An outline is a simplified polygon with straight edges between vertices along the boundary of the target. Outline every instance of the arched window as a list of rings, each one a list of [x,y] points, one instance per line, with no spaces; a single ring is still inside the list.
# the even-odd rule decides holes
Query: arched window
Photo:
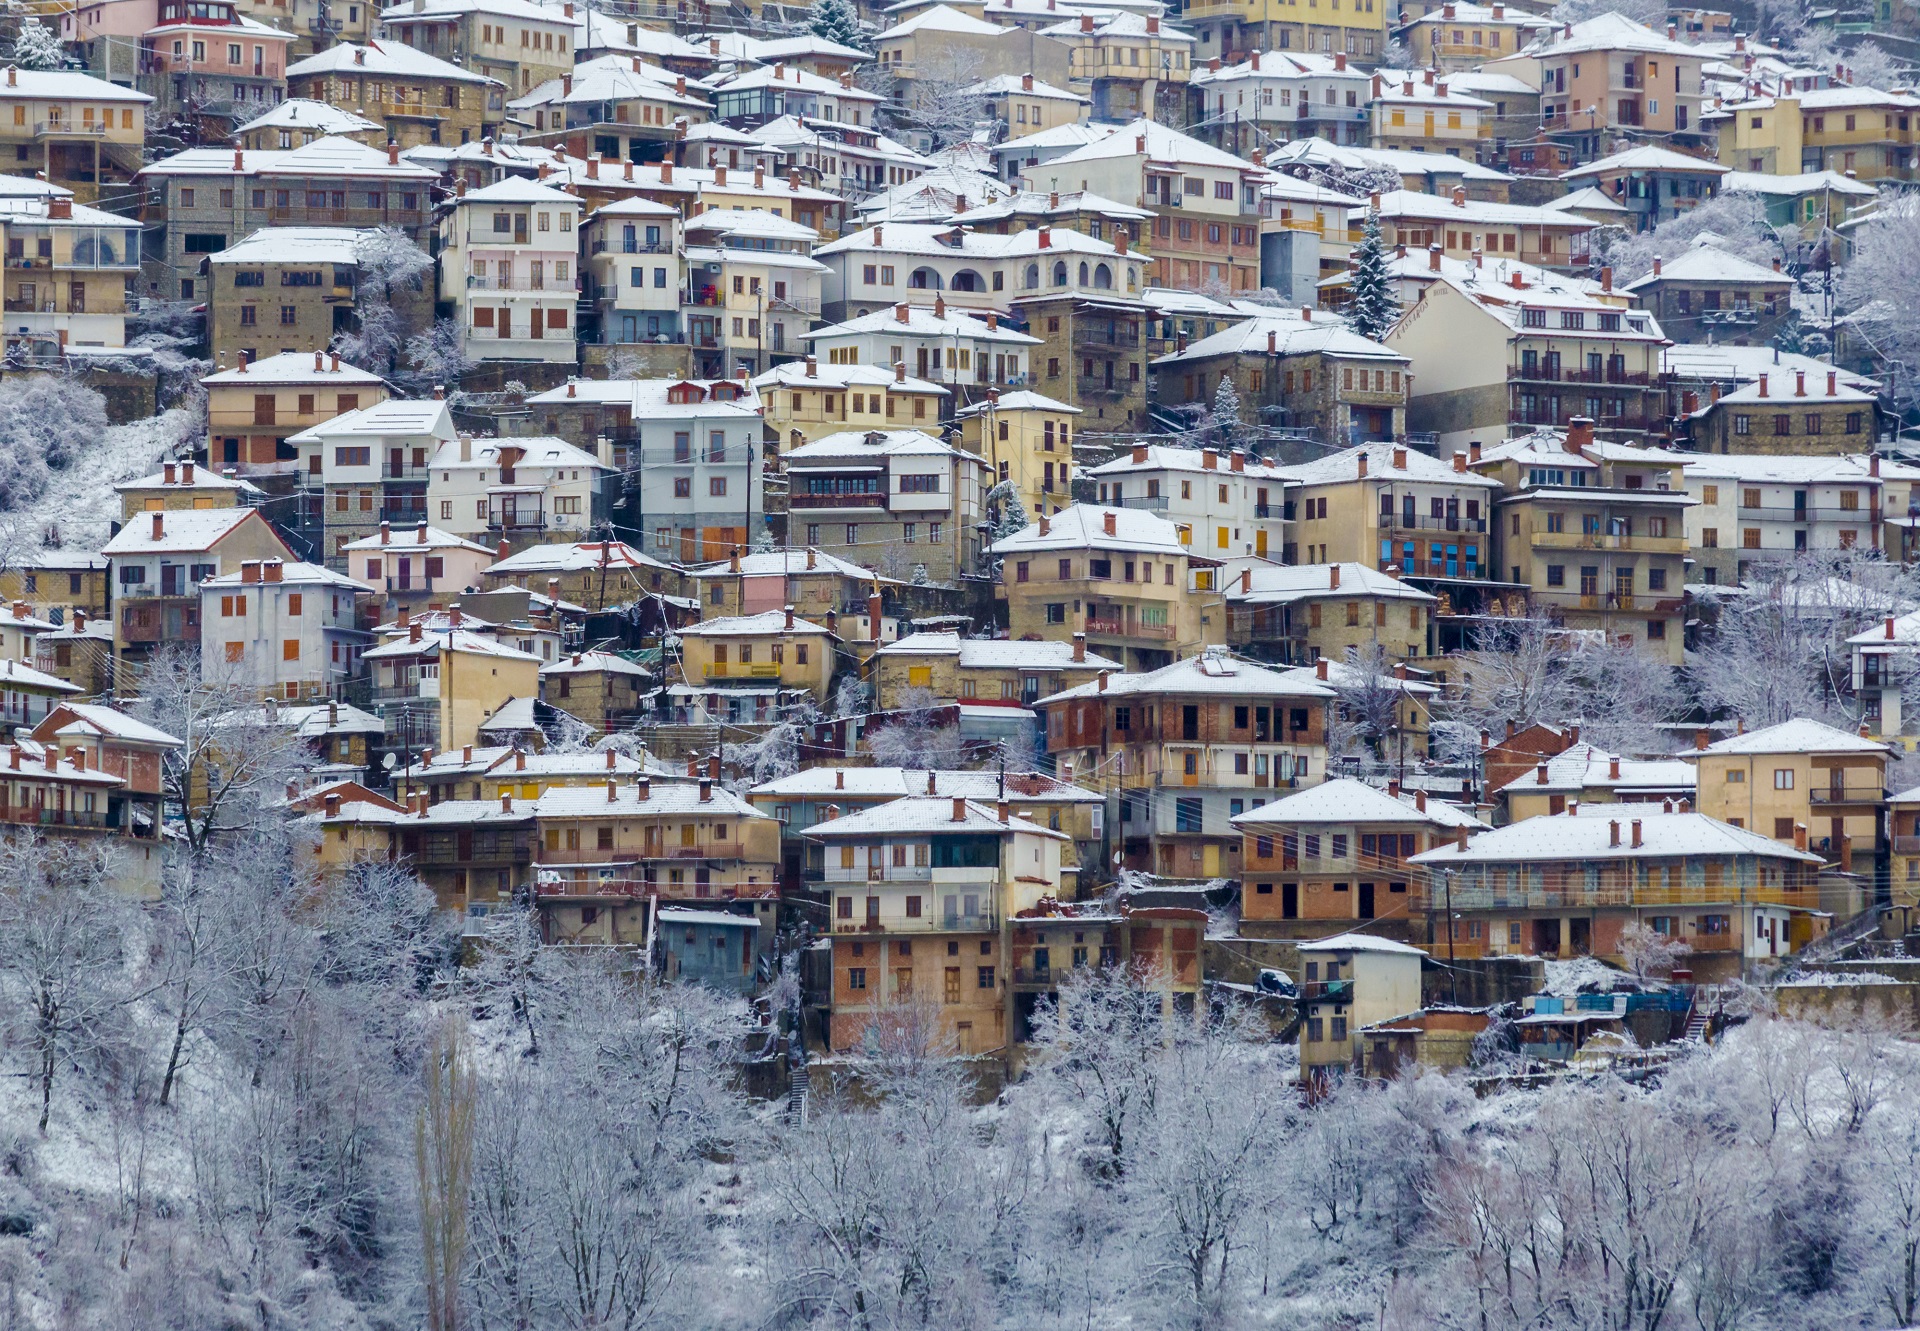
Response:
[[[1063,287],[1067,285],[1068,276],[1068,267],[1066,261],[1056,261],[1053,269],[1052,280],[1053,285],[1057,287]]]
[[[910,274],[908,282],[909,288],[914,289],[941,290],[942,282],[938,273],[929,267],[919,267]]]
[[[1025,273],[1024,284],[1027,289],[1038,289],[1040,285],[1040,271],[1037,264],[1028,264]]]
[[[1089,265],[1083,260],[1079,265],[1079,272],[1078,277],[1079,285],[1083,288],[1089,285]]]
[[[1111,289],[1113,285],[1112,272],[1108,264],[1102,263],[1095,268],[1093,278],[1093,286],[1097,289]]]
[[[971,270],[962,270],[954,275],[949,288],[957,292],[981,292],[986,289],[984,281],[980,275]]]

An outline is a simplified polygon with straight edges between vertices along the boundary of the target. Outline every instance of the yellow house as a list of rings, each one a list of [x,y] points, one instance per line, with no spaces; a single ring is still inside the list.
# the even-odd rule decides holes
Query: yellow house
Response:
[[[733,682],[776,683],[782,690],[806,690],[820,704],[826,704],[835,666],[836,636],[823,626],[796,617],[790,608],[756,614],[712,619],[676,630],[682,645],[682,672],[687,685],[726,685]]]
[[[1077,504],[1043,517],[990,548],[1004,565],[999,590],[1008,600],[1010,637],[1069,642],[1079,633],[1091,644],[1127,662],[1129,670],[1150,671],[1197,652],[1203,645],[1225,643],[1225,605],[1209,592],[1216,561],[1190,554],[1176,525],[1145,511]]]
[[[1869,87],[1834,86],[1781,97],[1757,98],[1713,107],[1702,116],[1708,127],[1716,129],[1719,161],[1737,170],[1785,176],[1829,170],[1866,183],[1913,180],[1913,148],[1920,131],[1913,121],[1920,112],[1920,99],[1906,91],[1883,91]]]
[[[1557,755],[1541,759],[1534,768],[1493,793],[1504,810],[1503,822],[1519,822],[1529,818],[1567,813],[1571,806],[1608,803],[1691,804],[1695,798],[1697,773],[1693,765],[1681,758],[1637,759],[1607,752],[1588,742],[1579,742]]]
[[[803,445],[838,433],[902,428],[935,429],[947,414],[950,390],[928,381],[908,377],[904,364],[887,369],[868,365],[821,365],[810,355],[803,361],[788,361],[753,379],[760,396],[766,428],[773,443],[770,453]]]
[[[772,925],[780,866],[780,824],[707,778],[685,783],[661,783],[644,776],[634,783],[609,780],[596,786],[549,789],[534,805],[537,833],[533,876],[545,935],[551,942],[630,944],[645,942],[649,899],[677,901],[753,900],[762,923]]]
[[[607,780],[628,781],[647,773],[647,763],[612,751],[572,753],[531,752],[515,746],[464,746],[445,750],[426,750],[393,771],[394,787],[400,798],[411,800],[415,794],[424,795],[431,805],[451,800],[497,801],[503,793],[530,802],[551,789],[603,785]]]
[[[236,367],[205,376],[201,381],[208,393],[208,465],[223,469],[232,467],[248,475],[293,471],[297,464],[296,450],[283,442],[290,436],[345,413],[386,401],[391,394],[380,376],[343,362],[338,357],[316,352],[284,352],[250,363],[244,357]]]
[[[1827,862],[1872,881],[1881,844],[1881,811],[1886,801],[1885,783],[1889,746],[1803,717],[1699,747],[1690,756],[1697,765],[1698,807],[1702,813],[1821,856]]]
[[[1920,914],[1920,787],[1891,795],[1887,801],[1892,849],[1890,879],[1891,901],[1896,913],[1896,925],[1902,933],[1911,930]]]
[[[1102,671],[1122,671],[1122,662],[1086,651],[1085,634],[1075,633],[1071,642],[964,638],[955,632],[919,632],[886,645],[874,655],[875,704],[883,711],[898,708],[908,690],[927,690],[943,702],[1028,708],[1038,699],[1091,681]]]
[[[1075,417],[1083,414],[1082,409],[1028,390],[1005,393],[989,388],[985,399],[955,413],[961,427],[961,446],[987,460],[995,481],[1011,480],[1019,490],[1019,497],[1028,515],[1056,514],[1071,501],[1071,446]]]
[[[141,512],[254,507],[264,498],[264,491],[239,477],[221,474],[187,460],[165,462],[161,472],[117,484],[113,488],[121,497],[123,519],[131,519]]]
[[[1087,119],[1091,99],[1078,93],[1049,83],[1029,73],[996,75],[966,89],[967,93],[984,98],[986,117],[1004,125],[1010,138],[1020,138],[1064,125],[1080,124]]]
[[[371,673],[373,709],[389,721],[389,733],[404,745],[412,735],[413,742],[451,749],[475,743],[483,723],[509,699],[538,697],[541,658],[465,628],[426,633],[415,620],[407,636],[366,651],[362,657]]]
[[[1389,24],[1398,17],[1400,7],[1383,0],[1330,0],[1324,5],[1303,5],[1297,0],[1196,0],[1181,11],[1179,23],[1196,37],[1194,60],[1202,62],[1215,56],[1227,64],[1243,60],[1254,50],[1344,55],[1371,66],[1386,55]]]

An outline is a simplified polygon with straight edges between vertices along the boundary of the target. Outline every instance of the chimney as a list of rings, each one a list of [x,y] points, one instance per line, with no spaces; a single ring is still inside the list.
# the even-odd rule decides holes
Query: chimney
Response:
[[[1051,247],[1050,226],[1043,224],[1038,229],[1038,235],[1037,244],[1039,248],[1045,249]]]
[[[1455,452],[1452,457],[1453,470],[1458,473],[1464,473],[1467,468],[1467,457],[1465,453]]]
[[[1251,568],[1243,568],[1241,572],[1240,583],[1240,591],[1243,595],[1251,593]]]
[[[1401,792],[1401,785],[1398,779],[1394,778],[1389,778],[1387,785],[1387,793],[1390,798],[1398,799]]]
[[[1219,57],[1215,56],[1209,58],[1208,63],[1209,72],[1214,73],[1218,73],[1221,67],[1221,62]]]
[[[1129,255],[1129,236],[1124,230],[1116,230],[1113,242],[1116,253],[1121,256]]]
[[[1109,672],[1103,669],[1099,674],[1097,678],[1097,692],[1105,692],[1107,688]]]
[[[926,794],[930,797],[938,796],[937,779],[937,773],[933,770],[929,769],[927,773],[927,785]]]
[[[510,791],[503,789],[500,794],[501,808],[501,812],[510,814],[513,810],[512,803],[512,795]]]
[[[1545,760],[1541,760],[1536,766],[1536,784],[1545,785],[1549,783],[1548,765]]]
[[[380,524],[380,543],[384,547],[391,543],[391,535],[390,522],[384,518]]]
[[[151,516],[151,539],[158,542],[164,538],[164,513],[156,511]]]
[[[1796,371],[1796,384],[1795,397],[1806,397],[1805,374],[1804,370]]]
[[[1466,203],[1466,191],[1464,186],[1454,186],[1452,192],[1452,202],[1454,206],[1464,208]]]
[[[268,583],[278,583],[283,581],[284,563],[278,559],[264,561],[262,568],[263,580]]]
[[[1616,848],[1620,847],[1620,822],[1616,819],[1609,822],[1610,836],[1609,846]]]
[[[1456,829],[1456,847],[1460,850],[1465,851],[1468,843],[1468,829],[1464,826]]]
[[[1117,536],[1117,521],[1116,514],[1110,510],[1103,514],[1103,531],[1106,536]],[[158,515],[156,515],[156,528],[158,521]]]
[[[1081,16],[1081,32],[1091,34],[1094,30],[1094,16],[1090,13],[1083,13]]]
[[[1803,852],[1807,851],[1808,831],[1806,824],[1797,822],[1794,825],[1794,844],[1796,849]]]
[[[1277,354],[1277,330],[1269,329],[1267,336],[1267,351],[1269,355]]]
[[[1310,322],[1312,318],[1312,307],[1302,307],[1301,312],[1301,316],[1304,321]]]
[[[1315,661],[1315,673],[1317,679],[1323,682],[1329,680],[1329,663],[1327,658],[1321,657]]]
[[[712,780],[704,777],[698,781],[698,797],[700,802],[711,802],[712,796]]]
[[[1132,447],[1131,461],[1136,465],[1144,465],[1148,460],[1148,445],[1141,443],[1135,443]]]
[[[1894,639],[1896,635],[1895,622],[1895,617],[1891,615],[1887,615],[1884,621],[1884,635],[1886,639],[1890,640]]]
[[[660,174],[661,184],[666,185],[672,183],[673,162],[669,159],[663,159],[660,164]]]
[[[176,464],[172,461],[168,461],[164,464],[163,473],[163,483],[168,486],[176,485]]]
[[[1397,445],[1392,452],[1392,465],[1395,470],[1406,470],[1407,458],[1406,448]]]
[[[1146,30],[1148,35],[1158,35],[1160,30],[1159,25],[1160,21],[1157,15],[1148,15],[1146,22]]]
[[[1704,751],[1709,747],[1710,735],[1707,729],[1701,728],[1695,730],[1694,739],[1694,746],[1697,751]]]
[[[1329,586],[1330,590],[1338,590],[1340,587],[1340,565],[1336,563],[1329,566],[1330,578]]]
[[[1565,438],[1565,447],[1568,452],[1577,454],[1594,443],[1594,423],[1592,419],[1584,416],[1570,417]]]
[[[1033,75],[1029,73],[1022,74],[1022,90],[1030,93],[1033,89]]]
[[[1631,819],[1631,848],[1639,849],[1643,846],[1642,819]]]
[[[1084,663],[1085,658],[1086,636],[1085,632],[1075,632],[1072,636],[1072,659],[1074,663]]]
[[[1826,392],[1829,397],[1837,396],[1837,371],[1829,370],[1827,376],[1827,387]],[[1877,475],[1878,460],[1876,455],[1872,458],[1873,474]]]
[[[1653,261],[1653,276],[1660,277],[1662,270],[1662,261],[1659,257],[1655,257]]]
[[[1765,373],[1758,375],[1758,396],[1765,399],[1768,395],[1769,381],[1769,376]]]
[[[794,627],[794,607],[790,604],[783,606],[785,619],[783,627],[785,631],[792,631]]]
[[[966,801],[964,797],[956,796],[952,798],[951,821],[957,823],[962,823],[966,821]]]
[[[233,168],[236,173],[244,170],[243,161],[243,151],[240,147],[236,146],[234,150],[234,157]]]
[[[325,816],[329,818],[337,817],[341,810],[341,794],[329,792],[324,798],[324,806]],[[18,751],[16,749],[14,755],[17,768]],[[9,76],[13,72],[10,67]]]
[[[1202,458],[1203,470],[1218,470],[1218,454],[1217,450],[1209,448],[1202,451]]]
[[[1043,513],[1039,517],[1039,534],[1043,537],[1050,534],[1050,517]]]
[[[422,627],[420,621],[416,619],[409,622],[409,644],[419,644],[422,640]]]
[[[1369,470],[1368,461],[1368,456],[1364,451],[1357,455],[1357,477],[1364,480],[1368,475]]]
[[[1430,271],[1439,272],[1442,266],[1442,248],[1437,244],[1429,245],[1429,265]]]

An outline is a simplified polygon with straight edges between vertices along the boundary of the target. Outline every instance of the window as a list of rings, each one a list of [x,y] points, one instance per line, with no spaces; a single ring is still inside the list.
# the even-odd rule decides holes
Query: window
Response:
[[[1773,776],[1773,782],[1775,790],[1794,790],[1794,769],[1790,768],[1774,769]]]

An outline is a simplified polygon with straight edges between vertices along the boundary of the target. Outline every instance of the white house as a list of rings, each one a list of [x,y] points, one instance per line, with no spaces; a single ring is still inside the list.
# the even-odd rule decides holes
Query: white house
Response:
[[[681,304],[686,265],[680,249],[681,225],[679,210],[668,204],[643,198],[630,198],[608,204],[594,211],[584,222],[583,295],[593,314],[592,328],[582,328],[582,338],[607,343],[674,342],[681,340]]]
[[[905,365],[917,379],[948,385],[970,384],[1015,387],[1028,383],[1031,372],[1030,349],[1043,344],[1041,339],[1000,324],[997,312],[984,314],[948,307],[943,297],[936,296],[931,306],[900,304],[804,334],[817,359],[830,365]]]
[[[602,480],[612,467],[564,440],[548,436],[502,439],[462,438],[442,443],[429,462],[427,489],[428,507],[441,529],[478,542],[518,541],[552,532],[562,537],[580,534],[603,515]]]
[[[456,196],[438,224],[441,293],[452,305],[464,352],[472,359],[571,362],[576,358],[574,313],[577,299],[578,227],[583,203],[579,198],[535,181],[512,177]]]
[[[1236,453],[1227,459],[1212,451],[1136,444],[1129,453],[1089,470],[1086,475],[1098,485],[1098,503],[1148,510],[1199,536],[1202,553],[1223,558],[1228,553],[1277,558],[1284,547],[1284,487],[1291,474],[1286,469]],[[1225,546],[1216,539],[1217,533],[1229,534]]]
[[[244,560],[238,570],[200,583],[201,667],[203,678],[244,687],[263,697],[294,699],[333,696],[338,686],[359,675],[359,656],[372,642],[373,635],[359,626],[359,599],[372,596],[375,588],[317,564],[274,560]]]

